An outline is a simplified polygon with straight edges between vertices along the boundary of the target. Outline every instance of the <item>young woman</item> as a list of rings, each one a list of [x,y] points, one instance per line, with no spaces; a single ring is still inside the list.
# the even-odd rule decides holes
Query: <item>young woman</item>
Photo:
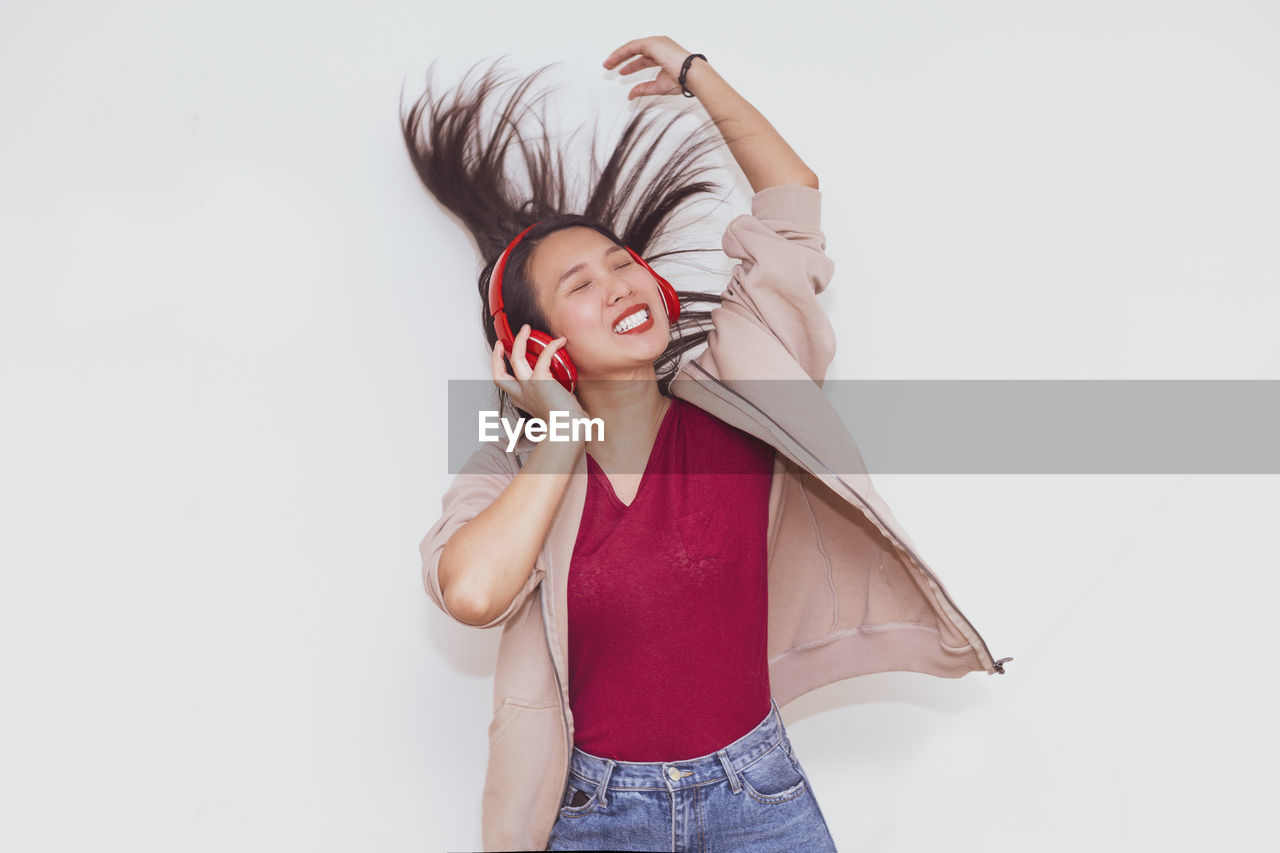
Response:
[[[411,157],[423,183],[471,232],[487,262],[480,276],[482,319],[502,404],[546,421],[556,411],[603,420],[604,438],[481,446],[457,476],[421,546],[425,589],[443,611],[465,625],[502,626],[482,812],[485,849],[745,851],[835,850],[823,815],[778,710],[808,690],[851,676],[900,668],[954,678],[971,671],[1004,671],[923,561],[870,482],[855,444],[818,388],[834,353],[834,331],[816,300],[834,271],[820,226],[818,178],[776,131],[707,61],[664,36],[622,44],[602,64],[625,75],[656,67],[658,76],[631,89],[628,99],[694,96],[722,138],[692,133],[647,180],[660,141],[686,113],[678,112],[629,174],[625,168],[652,112],[644,107],[632,118],[606,167],[596,170],[584,203],[570,201],[563,168],[548,151],[530,152],[513,119],[534,73],[499,115],[500,132],[480,133],[481,110],[496,84],[490,73],[470,95],[464,85],[450,103],[426,94],[402,122]],[[700,156],[723,141],[753,189],[750,212],[730,221],[722,248],[739,262],[719,296],[677,291],[644,261],[677,252],[653,253],[680,207],[717,186],[701,179]],[[525,157],[530,189],[516,190],[502,161],[513,135]],[[685,310],[699,300],[718,306],[708,313]]]

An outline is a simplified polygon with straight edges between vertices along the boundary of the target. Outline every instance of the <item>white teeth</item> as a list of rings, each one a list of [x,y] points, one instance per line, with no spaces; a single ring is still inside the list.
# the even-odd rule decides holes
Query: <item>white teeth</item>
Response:
[[[641,324],[649,319],[649,313],[646,309],[642,309],[630,315],[615,326],[613,330],[617,333],[623,333]]]

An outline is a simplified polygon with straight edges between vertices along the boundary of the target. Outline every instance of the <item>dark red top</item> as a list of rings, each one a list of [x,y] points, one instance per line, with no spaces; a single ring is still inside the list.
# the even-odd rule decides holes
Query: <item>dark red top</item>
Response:
[[[635,498],[629,506],[620,501],[603,471],[588,454],[589,485],[568,579],[569,693],[577,746],[592,755],[627,761],[675,761],[707,755],[745,735],[770,712],[767,654],[767,527],[773,448],[684,401],[672,397]]]

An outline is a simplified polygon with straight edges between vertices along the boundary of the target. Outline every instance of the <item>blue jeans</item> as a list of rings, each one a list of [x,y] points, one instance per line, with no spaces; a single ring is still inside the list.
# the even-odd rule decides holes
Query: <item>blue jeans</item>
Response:
[[[714,753],[683,761],[661,762],[627,762],[593,756],[575,747],[570,762],[569,779],[547,850],[673,851],[677,853],[776,853],[783,850],[817,853],[837,850],[806,776],[794,754],[774,699],[769,714],[750,732]]]

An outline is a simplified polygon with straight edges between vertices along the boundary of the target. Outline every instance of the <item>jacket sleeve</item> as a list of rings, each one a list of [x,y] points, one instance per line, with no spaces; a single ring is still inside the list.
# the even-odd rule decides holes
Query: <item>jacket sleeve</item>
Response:
[[[836,345],[835,332],[816,296],[827,288],[835,265],[825,253],[825,237],[821,229],[821,191],[804,185],[780,185],[762,189],[751,197],[751,213],[737,216],[728,225],[721,244],[725,253],[740,262],[734,267],[719,310],[732,311],[769,331],[813,380],[821,384],[833,358]]]
[[[438,574],[440,556],[450,537],[460,528],[493,503],[515,477],[514,463],[494,445],[481,445],[459,471],[442,499],[442,515],[421,541],[419,549],[422,559],[423,582],[427,593],[439,608],[452,619],[469,627],[488,628],[500,625],[518,610],[543,577],[544,570],[537,566],[531,567],[530,575],[504,612],[485,624],[474,625],[459,618],[447,608],[439,583]]]

